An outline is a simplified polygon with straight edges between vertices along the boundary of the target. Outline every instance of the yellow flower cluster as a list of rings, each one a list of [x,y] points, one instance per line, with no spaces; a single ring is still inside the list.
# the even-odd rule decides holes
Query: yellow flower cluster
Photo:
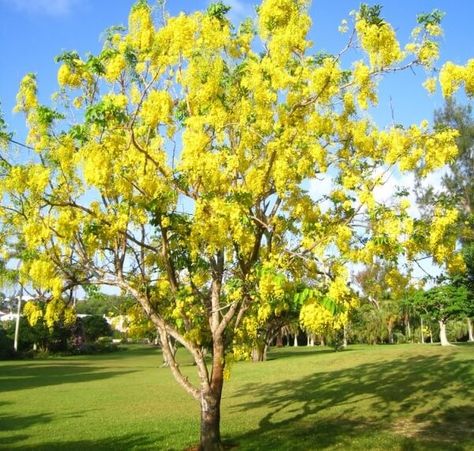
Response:
[[[447,234],[449,231],[450,226],[456,223],[459,213],[457,209],[449,209],[445,210],[438,207],[435,210],[433,220],[431,224],[429,240],[428,241],[429,247],[436,261],[442,262],[447,260],[451,253],[450,247],[447,238]]]
[[[23,235],[26,244],[30,249],[34,249],[44,243],[51,235],[52,231],[44,221],[34,216],[25,221],[22,227]]]
[[[223,48],[230,43],[230,27],[228,23],[222,23],[217,18],[206,15],[201,16],[200,30],[198,42],[202,44],[207,50],[214,50]]]
[[[128,34],[127,39],[129,44],[140,52],[145,53],[150,51],[153,41],[155,33],[154,25],[152,20],[150,8],[144,1],[136,3],[132,9],[129,18]]]
[[[264,0],[259,9],[258,26],[261,38],[269,40],[268,47],[272,62],[277,68],[281,68],[285,66],[292,52],[302,53],[309,47],[310,42],[305,39],[312,21],[306,11],[309,2],[305,0]]]
[[[50,329],[54,327],[54,325],[62,321],[66,326],[70,326],[74,324],[76,320],[76,315],[75,311],[73,307],[68,307],[62,299],[57,298],[50,300],[47,304],[46,309],[44,315],[44,319],[46,324]]]
[[[28,114],[31,110],[38,106],[36,76],[33,74],[29,74],[24,76],[20,83],[19,91],[16,97],[16,105],[14,109],[15,112],[23,112]]]
[[[27,279],[33,283],[33,285],[41,289],[50,290],[54,298],[59,298],[62,291],[63,283],[61,279],[57,274],[56,270],[52,262],[43,257],[23,264],[22,271]]]
[[[370,23],[358,15],[356,22],[356,29],[362,48],[367,52],[371,66],[378,69],[388,67],[394,63],[398,62],[403,59],[403,53],[400,48],[395,32],[390,24],[383,22],[379,24],[374,24]]]
[[[329,310],[318,302],[316,301],[303,305],[300,312],[300,323],[303,329],[315,334],[325,334],[328,330],[333,328],[335,318]]]
[[[329,103],[333,96],[338,93],[342,74],[339,64],[332,58],[325,58],[320,67],[316,68],[312,73],[310,89],[318,95],[318,99],[321,104]]]
[[[59,85],[74,88],[80,87],[82,82],[84,81],[88,83],[92,82],[93,78],[91,74],[88,71],[83,61],[79,59],[75,59],[72,63],[63,63],[59,68],[57,77]]]
[[[166,65],[172,65],[178,62],[181,57],[190,58],[194,50],[198,36],[199,23],[202,18],[202,13],[197,13],[190,15],[186,15],[182,13],[177,16],[169,18],[165,26],[160,28],[156,31],[154,44],[151,58],[153,66]]]
[[[35,326],[38,322],[39,320],[43,318],[43,312],[41,308],[38,304],[37,302],[28,301],[24,306],[23,309],[23,313],[25,316],[28,322],[31,326]]]
[[[274,299],[283,298],[285,294],[284,286],[282,284],[280,279],[276,278],[274,272],[266,270],[268,271],[264,271],[259,280],[259,295],[261,299],[266,300]]]
[[[435,77],[431,77],[427,79],[424,81],[423,86],[430,94],[433,94],[436,90],[437,84],[437,80]]]
[[[372,81],[370,68],[361,61],[354,62],[353,77],[354,82],[357,89],[357,101],[361,109],[367,109],[369,105],[369,100],[372,104],[376,104],[378,99],[377,98],[376,89],[375,83]]]
[[[22,192],[28,192],[35,198],[42,195],[50,179],[50,169],[38,164],[32,164],[30,165],[18,166],[12,167],[7,177],[3,181],[3,188],[7,190],[16,190]]]
[[[105,76],[104,76],[107,81],[112,82],[116,81],[126,66],[126,62],[125,57],[120,53],[115,54],[107,63],[105,67]]]
[[[328,297],[336,301],[341,300],[349,294],[349,288],[347,282],[347,278],[343,274],[336,276],[329,285],[328,293]]]
[[[171,114],[173,106],[173,102],[171,97],[168,92],[159,90],[151,90],[148,96],[143,103],[140,112],[140,116],[143,120],[145,124],[151,128],[155,128],[161,124],[169,124],[171,120]]]
[[[60,67],[58,71],[57,79],[60,86],[67,86],[75,88],[80,86],[82,80],[80,75],[77,71],[73,71],[68,64],[64,63]]]
[[[466,93],[470,96],[474,95],[474,59],[470,59],[465,67],[449,62],[443,65],[440,71],[439,79],[443,96],[448,97],[452,96],[460,87],[464,83]]]

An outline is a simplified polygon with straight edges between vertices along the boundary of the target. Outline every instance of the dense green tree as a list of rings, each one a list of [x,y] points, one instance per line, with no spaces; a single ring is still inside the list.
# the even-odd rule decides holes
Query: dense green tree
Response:
[[[438,322],[439,326],[439,332],[441,345],[445,346],[449,345],[446,330],[447,321],[453,318],[461,318],[468,314],[470,310],[470,300],[467,288],[463,285],[458,285],[451,283],[441,284],[426,291],[421,290],[414,294],[413,299],[414,304],[417,308],[420,314],[425,314]]]
[[[100,337],[108,337],[112,336],[113,331],[110,325],[107,321],[103,316],[94,315],[90,315],[82,318],[78,318],[76,325],[82,332],[87,343],[88,342],[94,342]]]
[[[128,308],[136,302],[128,296],[114,295],[106,294],[95,289],[87,291],[87,297],[83,300],[78,300],[76,304],[76,310],[78,314],[100,315],[113,316],[125,314]]]
[[[474,335],[472,321],[474,314],[474,119],[472,113],[472,106],[459,104],[454,97],[447,99],[444,107],[435,111],[434,116],[434,122],[437,129],[449,128],[457,130],[458,134],[456,141],[459,151],[458,155],[449,165],[447,173],[443,176],[440,187],[429,186],[425,188],[418,187],[418,201],[424,214],[430,214],[437,204],[454,205],[458,211],[457,228],[457,235],[462,248],[462,252],[466,266],[466,270],[455,275],[456,283],[463,283],[467,288],[471,306],[466,312],[469,340],[474,342]]]

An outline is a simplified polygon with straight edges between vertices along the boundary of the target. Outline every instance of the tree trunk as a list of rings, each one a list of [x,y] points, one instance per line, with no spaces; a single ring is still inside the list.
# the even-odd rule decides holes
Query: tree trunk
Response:
[[[394,343],[393,330],[393,326],[391,320],[387,325],[388,337],[389,344],[393,344]]]
[[[409,318],[407,318],[406,325],[406,329],[407,341],[412,341],[411,338],[411,326]]]
[[[468,341],[470,342],[474,342],[474,334],[472,320],[469,318],[467,318],[468,326],[468,332],[469,336]]]
[[[324,336],[322,334],[320,337],[320,346],[325,346]]]
[[[253,348],[252,353],[252,361],[255,362],[259,362],[266,361],[267,353],[267,349],[268,349],[267,345],[263,344],[262,345],[258,345]]]
[[[203,387],[201,391],[201,434],[199,451],[222,451],[223,447],[220,435],[220,406],[224,379],[223,375],[224,371],[224,346],[221,337],[214,337],[212,363],[212,371],[210,379],[209,389],[207,390]]]
[[[343,348],[347,348],[348,344],[347,335],[347,329],[345,323],[343,326],[343,345],[342,343]]]
[[[219,393],[212,391],[202,394],[201,403],[201,431],[199,451],[219,451],[223,450],[220,434],[220,402],[222,387]]]
[[[171,337],[167,336],[168,344],[170,350],[172,355],[173,360],[174,359],[177,351],[177,346],[175,342]],[[167,357],[165,352],[162,353],[163,362],[162,367],[169,367],[171,363]],[[162,350],[163,348],[163,344],[161,344]]]
[[[297,332],[294,336],[294,347],[298,347],[298,334]]]
[[[276,346],[279,348],[283,347],[283,338],[281,330],[277,333],[276,340]]]
[[[424,333],[424,331],[423,318],[420,318],[421,321],[420,326],[421,336],[421,340],[422,344],[425,344]]]
[[[444,320],[439,320],[440,334],[440,341],[442,346],[449,346],[450,344],[447,338],[446,331],[446,321]]]

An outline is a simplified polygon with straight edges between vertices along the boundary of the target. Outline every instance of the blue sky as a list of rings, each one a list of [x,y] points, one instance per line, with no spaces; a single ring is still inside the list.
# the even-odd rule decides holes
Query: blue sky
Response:
[[[34,72],[38,77],[41,100],[46,103],[50,94],[57,89],[55,56],[65,50],[77,50],[82,54],[89,51],[93,53],[100,51],[102,32],[111,25],[125,24],[133,0],[0,0],[0,52],[2,59],[0,74],[0,99],[7,121],[20,139],[23,132],[23,118],[11,114],[20,80],[25,73]],[[394,25],[402,42],[406,42],[415,23],[416,14],[437,8],[446,12],[444,21],[445,35],[441,42],[442,61],[449,59],[460,64],[473,55],[474,29],[472,22],[474,15],[474,3],[470,0],[426,0],[420,1],[404,0],[378,1],[383,7],[384,16]],[[431,118],[433,109],[443,104],[439,96],[428,97],[421,85],[424,78],[423,71],[418,70],[416,74],[409,72],[389,78],[382,84],[382,93],[376,119],[383,124],[391,120],[391,102],[397,123],[409,123]],[[337,30],[341,20],[353,9],[357,9],[360,2],[352,0],[314,0],[311,7],[311,15],[313,19],[313,29],[311,35],[317,51],[337,52],[343,45],[343,37]],[[237,21],[248,15],[254,15],[254,5],[259,2],[248,0],[229,0],[225,3],[232,5],[231,18]],[[209,0],[168,0],[167,5],[171,14],[207,7]]]
[[[0,100],[9,125],[21,135],[23,119],[11,114],[19,82],[25,73],[33,72],[38,75],[41,99],[46,102],[50,94],[57,88],[56,79],[57,66],[54,62],[54,56],[65,50],[76,50],[82,53],[99,51],[101,46],[100,35],[108,26],[119,24],[126,24],[128,13],[133,1],[129,0],[0,0],[0,51],[2,62],[0,73]],[[417,13],[430,11],[437,8],[446,12],[444,21],[445,35],[441,43],[442,61],[448,59],[461,64],[474,54],[474,27],[471,20],[474,15],[474,3],[470,0],[425,0],[421,1],[405,0],[378,1],[382,5],[384,15],[395,27],[403,43],[407,41]],[[431,118],[433,109],[443,104],[439,96],[428,97],[420,86],[425,76],[419,69],[415,75],[410,72],[401,76],[391,77],[382,85],[382,94],[377,119],[383,123],[390,120],[390,96],[397,122],[408,123]],[[360,2],[352,0],[314,0],[311,7],[313,22],[312,36],[316,50],[337,51],[344,44],[337,30],[339,23],[353,9],[357,9]],[[231,14],[234,20],[239,20],[247,15],[252,15],[256,1],[242,0],[228,0],[227,4],[233,7]],[[207,6],[209,0],[168,0],[167,5],[172,14],[182,10],[189,11]]]

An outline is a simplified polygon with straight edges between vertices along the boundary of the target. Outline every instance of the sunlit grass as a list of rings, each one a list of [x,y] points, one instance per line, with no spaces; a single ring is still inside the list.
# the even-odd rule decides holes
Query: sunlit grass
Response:
[[[227,382],[224,394],[222,429],[225,440],[238,445],[239,450],[386,449],[409,450],[413,449],[466,450],[474,448],[474,346],[465,345],[447,349],[428,345],[397,345],[393,346],[355,346],[338,353],[318,348],[274,349],[265,363],[238,363],[233,366],[231,380]],[[0,449],[139,449],[180,450],[198,442],[199,406],[175,383],[167,368],[161,368],[160,351],[145,347],[133,347],[123,352],[99,356],[0,362]],[[195,369],[183,354],[182,369],[194,378]]]

